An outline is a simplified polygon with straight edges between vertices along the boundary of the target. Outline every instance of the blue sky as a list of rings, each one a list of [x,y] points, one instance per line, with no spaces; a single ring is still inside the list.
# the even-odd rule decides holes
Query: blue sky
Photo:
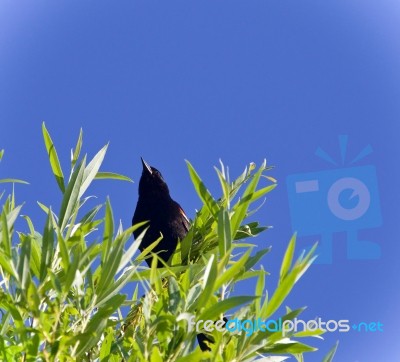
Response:
[[[19,201],[25,200],[24,212],[40,224],[45,219],[35,201],[57,205],[60,195],[50,172],[41,136],[41,122],[45,121],[57,146],[62,163],[68,166],[69,150],[75,142],[81,126],[84,130],[84,149],[91,155],[111,141],[103,169],[123,173],[134,179],[134,184],[98,181],[92,191],[102,200],[109,194],[117,217],[128,227],[137,199],[137,183],[141,171],[140,156],[162,171],[174,197],[192,218],[200,203],[191,185],[184,159],[190,160],[213,192],[218,196],[218,181],[213,169],[220,158],[230,167],[232,177],[239,174],[248,162],[260,164],[265,157],[275,168],[270,174],[278,179],[278,186],[257,216],[261,223],[275,226],[256,240],[259,245],[272,245],[273,250],[262,262],[273,275],[269,288],[273,287],[284,250],[293,231],[295,201],[288,199],[287,176],[311,173],[323,184],[334,169],[343,177],[363,177],[353,168],[373,165],[375,171],[363,180],[364,184],[376,186],[377,192],[371,195],[377,215],[360,224],[348,222],[318,229],[320,233],[299,237],[299,251],[315,240],[333,238],[332,263],[315,265],[297,285],[289,304],[292,308],[307,305],[306,318],[347,319],[356,322],[382,322],[385,332],[356,333],[330,333],[324,342],[314,341],[322,353],[308,356],[307,361],[319,361],[338,338],[340,342],[337,362],[393,360],[400,358],[393,349],[398,335],[399,276],[399,169],[396,165],[399,157],[400,79],[400,6],[397,1],[343,0],[303,1],[121,1],[114,3],[103,1],[18,1],[0,0],[0,147],[7,151],[0,167],[0,177],[16,177],[29,180],[30,186],[17,186]],[[358,232],[357,239],[371,241],[380,248],[380,256],[374,259],[354,260],[346,256],[346,243],[350,232]],[[346,161],[342,163],[338,138],[348,134]],[[338,162],[334,166],[314,154],[318,146]],[[358,201],[343,194],[340,201],[344,208],[354,208]],[[368,145],[374,151],[354,164],[349,162]],[[321,185],[321,208],[326,208],[324,191]],[[243,286],[241,292],[253,290]]]

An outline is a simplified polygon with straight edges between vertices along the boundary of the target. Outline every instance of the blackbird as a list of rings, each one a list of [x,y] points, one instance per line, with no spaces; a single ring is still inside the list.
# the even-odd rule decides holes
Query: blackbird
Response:
[[[142,159],[143,169],[139,184],[139,197],[132,221],[132,225],[145,221],[149,221],[149,223],[135,230],[134,234],[135,240],[147,226],[148,228],[138,249],[142,251],[162,236],[162,240],[158,244],[151,252],[156,253],[159,258],[167,262],[177,247],[178,240],[182,240],[186,235],[190,227],[190,223],[188,218],[180,205],[171,198],[168,187],[161,174],[156,168],[152,167]],[[147,258],[146,261],[149,266],[151,265],[151,258]],[[162,263],[158,262],[158,267],[162,267]]]
[[[178,241],[183,239],[186,235],[191,223],[180,205],[171,198],[168,186],[164,180],[160,172],[141,158],[143,169],[139,184],[139,197],[132,221],[132,225],[146,221],[150,222],[133,231],[135,239],[148,227],[146,232],[139,247],[141,252],[161,236],[162,240],[151,251],[157,254],[160,259],[167,262],[177,247]],[[204,334],[198,334],[197,337],[199,345],[202,351],[211,350],[206,342],[212,343],[209,337]],[[151,267],[152,258],[147,258],[146,262]],[[163,267],[162,263],[158,261],[157,267]]]

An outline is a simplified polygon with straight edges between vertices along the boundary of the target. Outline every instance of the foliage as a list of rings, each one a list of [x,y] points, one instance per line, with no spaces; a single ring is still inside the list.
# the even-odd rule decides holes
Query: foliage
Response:
[[[99,171],[107,149],[107,144],[88,163],[86,155],[81,158],[82,130],[71,154],[70,175],[66,179],[50,134],[43,123],[42,131],[51,168],[61,193],[61,208],[57,213],[49,206],[38,204],[46,214],[45,225],[38,231],[28,216],[24,216],[28,232],[15,231],[15,222],[21,215],[22,205],[16,205],[14,190],[7,198],[2,193],[3,201],[0,220],[0,360],[9,361],[202,361],[283,361],[289,353],[301,361],[305,352],[310,352],[316,349],[299,341],[302,337],[320,336],[322,331],[295,333],[271,332],[258,332],[246,337],[246,332],[212,331],[211,351],[202,352],[196,344],[196,332],[188,321],[216,320],[233,312],[230,318],[253,319],[279,318],[276,314],[295,284],[312,263],[314,249],[294,261],[295,235],[291,239],[282,263],[278,285],[273,293],[268,294],[265,288],[265,279],[268,274],[263,268],[254,268],[258,262],[271,249],[262,249],[253,254],[256,245],[243,240],[257,235],[266,229],[255,222],[247,222],[251,206],[274,189],[276,185],[273,179],[264,175],[269,168],[265,162],[257,169],[252,163],[233,183],[221,162],[221,169],[216,169],[223,195],[218,201],[212,196],[191,164],[187,163],[193,185],[203,204],[193,220],[191,229],[172,258],[171,263],[157,269],[157,257],[150,269],[141,267],[142,259],[151,255],[151,250],[157,241],[144,252],[136,253],[140,240],[131,243],[131,235],[138,225],[125,229],[115,226],[110,200],[83,213],[92,199],[85,194],[94,179],[131,180],[123,175]],[[254,278],[255,289],[252,295],[238,296],[231,293],[237,282]],[[304,309],[287,309],[281,320],[295,319]],[[90,241],[89,234],[97,235],[101,242]],[[269,180],[269,185],[259,188],[260,180]],[[144,297],[139,297],[139,285],[146,291]],[[5,179],[0,182],[25,182],[20,180]],[[129,306],[130,313],[123,312],[123,306]],[[132,298],[127,300],[126,290]]]

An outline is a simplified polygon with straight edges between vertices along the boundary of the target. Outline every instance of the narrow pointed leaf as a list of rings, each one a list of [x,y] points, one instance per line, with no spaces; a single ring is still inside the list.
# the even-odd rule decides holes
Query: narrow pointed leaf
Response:
[[[25,236],[22,241],[22,244],[19,256],[18,269],[18,278],[22,291],[26,291],[31,278],[30,277],[30,265],[31,247],[31,243],[30,236]]]
[[[53,227],[52,223],[51,210],[49,210],[43,235],[42,240],[41,255],[40,272],[40,276],[39,280],[42,282],[45,278],[47,274],[47,269],[50,268],[53,256],[54,250],[54,234]]]
[[[73,212],[77,210],[79,205],[79,199],[80,191],[82,183],[85,166],[85,157],[80,165],[74,171],[69,182],[66,190],[65,191],[59,215],[59,224],[61,231],[63,231],[69,220]]]
[[[114,234],[114,221],[112,209],[110,202],[110,201],[107,197],[106,204],[105,218],[104,225],[104,230],[102,248],[103,248],[102,257],[102,262],[106,262],[105,261],[108,257],[110,251],[113,238]]]
[[[93,180],[98,172],[101,165],[104,159],[108,147],[108,143],[100,150],[88,164],[86,167],[84,172],[82,185],[80,190],[79,197],[82,196]]]
[[[296,234],[294,234],[291,239],[288,246],[283,259],[280,271],[280,280],[281,282],[285,278],[289,271],[292,264],[293,257],[296,243]]]
[[[333,358],[337,350],[339,343],[339,341],[337,341],[335,345],[324,358],[322,362],[332,362],[333,360]]]
[[[220,275],[220,276],[215,282],[215,288],[217,289],[219,288],[226,283],[230,282],[230,281],[240,277],[241,272],[245,272],[245,267],[244,269],[245,264],[249,258],[251,251],[252,250],[247,250],[245,254],[238,260],[233,263],[233,265]]]
[[[224,313],[241,305],[249,303],[260,297],[256,296],[235,296],[221,301],[204,311],[199,318],[199,320],[213,320],[223,313]]]
[[[265,160],[264,162],[257,172],[254,175],[246,189],[241,200],[234,206],[235,212],[232,217],[231,221],[233,238],[239,230],[241,224],[246,216],[250,204],[253,200],[254,195],[253,195],[257,187],[261,175],[265,168]]]
[[[42,124],[42,129],[44,140],[50,163],[53,173],[56,179],[58,185],[60,189],[63,193],[65,192],[64,177],[62,170],[56,150],[54,144],[48,131],[46,128],[44,121]]]
[[[207,207],[216,220],[218,216],[219,205],[218,207],[218,205],[210,193],[197,173],[189,161],[186,161],[190,176],[196,191],[198,195],[203,202]]]
[[[221,208],[219,212],[218,221],[218,228],[219,246],[220,256],[223,257],[231,248],[232,241],[231,228],[230,220],[228,211],[225,209]]]
[[[116,173],[110,172],[97,172],[95,179],[111,179],[125,181],[132,182],[133,184],[133,180],[127,176]]]
[[[0,183],[14,183],[29,184],[29,183],[23,180],[11,178],[6,178],[8,179],[0,179]]]
[[[11,242],[10,238],[8,225],[5,210],[1,213],[1,223],[2,239],[2,243],[7,257],[10,258],[11,256]]]
[[[72,157],[71,162],[73,168],[79,157],[82,145],[83,131],[81,127],[79,134],[78,140],[73,154]]]

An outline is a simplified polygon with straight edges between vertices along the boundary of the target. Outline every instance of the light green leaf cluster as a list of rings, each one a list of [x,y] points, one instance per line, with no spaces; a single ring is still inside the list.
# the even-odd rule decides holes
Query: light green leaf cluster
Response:
[[[265,174],[270,169],[264,161],[258,169],[251,163],[235,181],[230,181],[228,171],[221,162],[221,169],[216,169],[222,192],[220,199],[213,197],[192,165],[187,162],[190,177],[203,206],[196,214],[188,233],[169,262],[158,268],[158,258],[151,252],[161,238],[139,254],[137,250],[145,231],[132,243],[132,232],[142,225],[137,225],[124,229],[121,225],[116,228],[110,199],[101,204],[87,207],[92,200],[86,193],[95,179],[108,179],[131,181],[128,177],[110,172],[100,171],[108,146],[104,146],[90,161],[86,155],[81,156],[83,134],[81,129],[75,148],[71,152],[69,177],[62,167],[52,138],[43,123],[42,131],[51,169],[61,193],[60,208],[57,214],[50,205],[38,204],[46,214],[44,226],[37,230],[28,216],[21,216],[22,205],[16,205],[14,191],[3,202],[0,219],[0,361],[221,361],[284,361],[289,354],[302,361],[304,352],[311,352],[316,349],[299,341],[305,337],[320,337],[322,331],[292,333],[274,332],[260,332],[247,336],[245,332],[213,331],[208,334],[215,342],[210,344],[211,351],[202,352],[196,342],[196,331],[191,324],[204,320],[216,321],[227,315],[231,318],[249,319],[268,318],[291,320],[297,317],[304,309],[287,310],[285,315],[276,315],[297,282],[314,261],[314,249],[295,260],[295,236],[291,239],[282,263],[278,285],[273,292],[267,293],[264,282],[268,274],[258,263],[271,249],[265,248],[256,251],[257,246],[247,240],[268,229],[249,219],[258,209],[253,206],[276,187],[275,180]],[[237,295],[233,293],[236,283],[253,278],[255,287],[252,295]],[[16,231],[18,219],[23,219],[29,232]],[[142,268],[141,263],[146,257],[153,257],[151,268]],[[337,346],[325,358],[331,362]],[[13,179],[5,179],[0,182],[21,182]],[[97,235],[97,242],[91,240],[88,235]],[[140,298],[139,286],[146,293]],[[260,186],[267,179],[268,185]],[[4,154],[0,150],[0,161]]]

